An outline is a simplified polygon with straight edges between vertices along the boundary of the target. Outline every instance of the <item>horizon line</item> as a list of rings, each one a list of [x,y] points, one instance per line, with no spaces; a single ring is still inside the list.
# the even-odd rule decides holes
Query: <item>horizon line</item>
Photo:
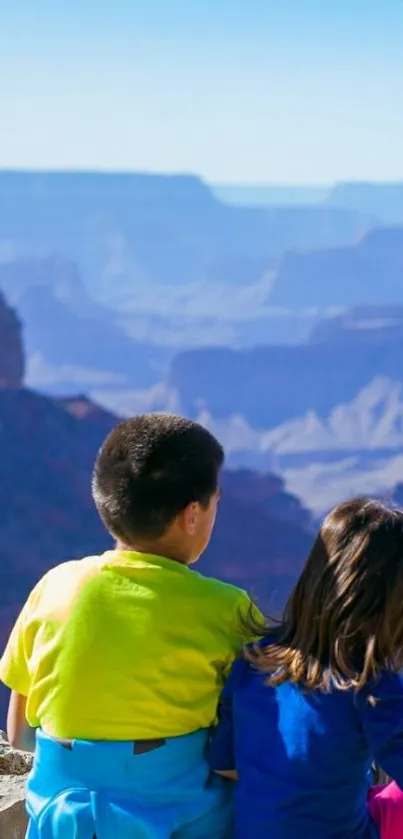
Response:
[[[215,188],[248,188],[329,190],[338,185],[352,185],[403,186],[403,177],[385,180],[373,178],[346,178],[317,182],[281,181],[264,180],[260,181],[252,180],[227,180],[223,181],[209,178],[199,173],[185,170],[121,169],[117,168],[101,167],[67,166],[54,167],[4,166],[0,165],[0,174],[29,175],[87,175],[131,177],[136,176],[170,178],[190,178],[197,179]]]

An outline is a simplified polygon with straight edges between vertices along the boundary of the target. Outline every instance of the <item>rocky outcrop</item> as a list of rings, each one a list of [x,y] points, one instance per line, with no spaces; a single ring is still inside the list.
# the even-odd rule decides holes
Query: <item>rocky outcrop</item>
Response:
[[[76,262],[60,256],[54,255],[48,257],[39,258],[31,257],[32,258],[22,257],[0,263],[0,288],[10,303],[21,311],[20,304],[24,296],[29,290],[47,288],[52,291],[56,300],[61,302],[75,311],[85,311],[88,317],[97,313],[97,308],[87,296]]]
[[[27,826],[27,816],[25,810],[25,787],[26,779],[32,765],[33,755],[10,748],[4,733],[0,731],[0,839],[24,839]]]
[[[7,305],[0,291],[0,388],[19,388],[22,384],[24,373],[24,359],[21,332],[21,326],[18,318],[14,311]]]
[[[243,350],[208,347],[177,354],[171,365],[167,384],[177,393],[182,412],[192,417],[199,416],[201,409],[217,422],[240,416],[253,430],[268,430],[305,415],[310,411],[323,419],[339,406],[352,402],[369,383],[379,378],[401,383],[403,379],[401,360],[403,347],[403,306],[384,306],[378,307],[359,307],[330,320],[315,329],[310,340],[300,345],[264,346]]]
[[[354,245],[313,249],[309,251],[295,250],[286,253],[279,266],[275,279],[270,301],[271,306],[298,309],[325,309],[359,306],[364,302],[372,305],[403,304],[403,293],[401,279],[403,263],[403,227],[371,230],[366,233],[365,229]]]

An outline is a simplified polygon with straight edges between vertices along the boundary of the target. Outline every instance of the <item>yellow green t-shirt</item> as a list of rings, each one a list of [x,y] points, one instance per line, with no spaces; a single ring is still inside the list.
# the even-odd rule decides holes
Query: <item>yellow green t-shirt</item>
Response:
[[[211,725],[215,718],[218,697],[231,664],[242,648],[245,639],[241,619],[251,605],[248,596],[236,587],[200,575],[181,563],[165,558],[133,552],[109,551],[103,555],[65,563],[48,572],[31,593],[15,625],[0,664],[0,678],[9,688],[27,697],[27,719],[31,726],[44,728],[49,734],[57,737],[102,740],[144,739],[179,736]]]

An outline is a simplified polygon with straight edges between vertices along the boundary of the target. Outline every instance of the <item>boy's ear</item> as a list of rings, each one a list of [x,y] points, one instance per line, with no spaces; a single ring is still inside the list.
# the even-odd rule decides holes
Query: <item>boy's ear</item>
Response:
[[[183,512],[184,527],[188,535],[194,535],[196,531],[197,526],[198,510],[199,505],[195,502],[191,502],[185,509]]]

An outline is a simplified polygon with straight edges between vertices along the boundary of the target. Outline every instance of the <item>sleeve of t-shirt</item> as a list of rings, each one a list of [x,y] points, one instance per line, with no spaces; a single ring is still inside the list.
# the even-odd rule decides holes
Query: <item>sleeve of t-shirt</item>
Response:
[[[41,579],[32,591],[20,613],[10,635],[7,645],[0,661],[0,679],[7,687],[23,696],[28,696],[30,688],[29,660],[33,645],[35,630],[35,613],[41,594],[45,577]]]
[[[218,721],[212,732],[210,740],[208,755],[208,761],[211,769],[217,771],[231,771],[235,769],[235,756],[234,741],[233,718],[233,697],[235,688],[238,683],[245,664],[245,660],[239,659],[234,662],[229,676],[225,684],[219,700],[218,713]]]
[[[234,610],[231,623],[229,628],[230,640],[229,638],[231,653],[224,669],[224,675],[228,677],[233,661],[241,655],[245,646],[256,639],[247,627],[247,620],[250,616],[256,624],[263,627],[265,623],[263,616],[256,605],[247,594],[246,592],[241,591]]]
[[[399,787],[403,788],[403,678],[399,674],[385,673],[372,689],[361,692],[357,698],[357,704],[360,711],[364,730],[373,757],[380,767],[397,783]],[[374,697],[374,701],[370,701],[370,697]]]

